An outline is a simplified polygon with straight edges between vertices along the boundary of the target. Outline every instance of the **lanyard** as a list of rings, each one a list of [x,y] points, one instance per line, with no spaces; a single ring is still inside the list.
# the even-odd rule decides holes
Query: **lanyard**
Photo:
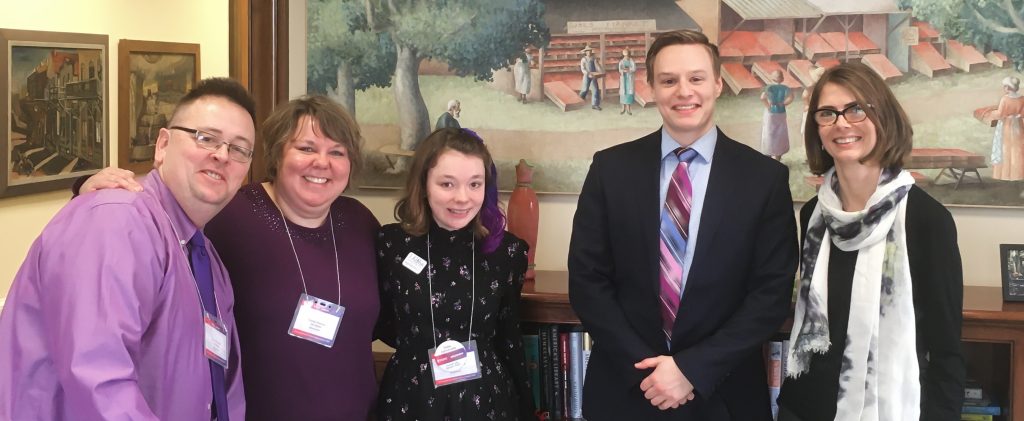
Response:
[[[331,233],[333,248],[335,256],[335,261],[337,281],[338,297],[336,304],[340,304],[341,299],[340,282],[340,267],[338,255],[336,237],[334,232],[333,217],[331,211],[328,209],[328,215],[329,229]],[[299,272],[303,287],[303,290],[306,295],[309,295],[299,259],[288,226],[288,222],[285,218],[280,208],[278,207],[279,212],[289,240],[289,243],[293,252]]]
[[[427,237],[427,259],[428,265],[427,269],[428,289],[429,298],[428,307],[430,311],[432,330],[432,337],[435,349],[437,347],[437,333],[435,325],[433,308],[434,300],[434,296],[432,292],[432,265],[430,262],[430,252],[431,244],[429,231]],[[469,324],[468,341],[472,340],[472,327],[475,308],[475,236],[471,244],[472,257],[471,258],[472,265],[471,270],[471,310]]]
[[[168,213],[163,209],[162,210],[169,223],[176,240],[178,241],[182,254],[186,261],[191,261],[185,250],[188,242],[181,239],[175,228],[172,220]],[[193,272],[192,273],[191,263],[189,273],[193,281],[204,317],[207,312],[204,305],[201,292],[198,285],[198,282]],[[213,288],[214,302],[217,311],[218,317],[223,317],[223,314],[220,310],[219,305],[219,300],[217,299],[216,288]]]

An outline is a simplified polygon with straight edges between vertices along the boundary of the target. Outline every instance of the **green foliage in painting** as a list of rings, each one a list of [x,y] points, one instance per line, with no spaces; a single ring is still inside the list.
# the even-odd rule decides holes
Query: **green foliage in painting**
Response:
[[[978,47],[986,51],[996,50],[1005,53],[1017,66],[1020,71],[1024,62],[1024,0],[901,0],[900,7],[912,9],[914,17],[928,22],[935,26],[945,37]]]

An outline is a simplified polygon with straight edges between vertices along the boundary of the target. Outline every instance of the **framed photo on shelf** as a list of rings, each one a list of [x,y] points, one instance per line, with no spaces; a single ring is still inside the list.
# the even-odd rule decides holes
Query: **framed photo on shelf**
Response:
[[[194,44],[121,39],[118,46],[118,71],[119,116],[118,166],[142,174],[152,169],[156,141],[160,128],[166,127],[176,104],[200,79],[200,45]]]
[[[1000,244],[1000,256],[1002,279],[1002,289],[1004,301],[1024,301],[1024,244]]]
[[[108,165],[109,155],[108,106],[109,102],[108,75],[108,36],[104,35],[0,29],[0,65],[4,80],[0,87],[0,156],[0,198],[68,188],[79,176],[91,174]]]

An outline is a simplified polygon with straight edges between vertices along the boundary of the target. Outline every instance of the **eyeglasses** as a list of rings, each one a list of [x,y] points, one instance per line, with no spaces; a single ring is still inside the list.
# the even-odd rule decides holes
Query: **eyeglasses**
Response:
[[[863,121],[867,118],[866,110],[859,104],[853,104],[842,110],[826,109],[819,109],[813,112],[814,121],[820,126],[828,126],[836,124],[841,114],[848,123],[855,123]],[[866,107],[873,107],[867,103]]]
[[[200,130],[176,126],[171,126],[169,129],[179,130],[190,134],[198,146],[206,150],[215,151],[219,150],[222,145],[227,145],[229,158],[237,162],[243,163],[247,163],[251,161],[253,153],[251,149],[226,142],[214,135]]]

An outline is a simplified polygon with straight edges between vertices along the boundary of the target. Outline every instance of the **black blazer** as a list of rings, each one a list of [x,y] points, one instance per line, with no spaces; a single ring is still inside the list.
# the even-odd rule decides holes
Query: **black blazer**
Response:
[[[771,417],[761,345],[774,334],[787,317],[797,260],[797,232],[786,167],[718,132],[693,261],[673,332],[673,342],[670,350],[662,333],[658,299],[659,283],[659,183],[661,130],[649,135],[596,153],[580,194],[569,250],[569,297],[575,311],[595,342],[584,387],[584,416],[590,421],[635,419],[768,421]],[[660,411],[644,398],[638,384],[651,372],[634,369],[635,362],[657,355],[671,355],[694,387],[696,399],[674,410]]]

